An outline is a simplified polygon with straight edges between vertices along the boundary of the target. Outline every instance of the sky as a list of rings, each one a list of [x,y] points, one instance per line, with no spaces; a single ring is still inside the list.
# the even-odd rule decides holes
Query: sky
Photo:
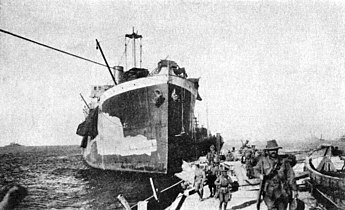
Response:
[[[195,114],[199,119],[201,125],[208,126],[213,133],[219,132],[227,140],[247,139],[261,141],[272,139],[301,142],[312,136],[334,139],[345,134],[345,74],[344,70],[345,54],[345,4],[341,1],[262,1],[199,1],[193,0],[161,1],[143,0],[139,1],[51,0],[18,1],[2,0],[0,4],[0,29],[7,31],[104,64],[101,53],[96,49],[95,38],[99,41],[110,66],[125,65],[124,46],[124,34],[132,32],[132,26],[143,36],[143,67],[153,70],[160,59],[167,58],[186,68],[189,77],[200,78],[200,94],[204,101],[197,102]],[[80,92],[88,101],[91,85],[111,84],[111,78],[106,68],[34,44],[0,32],[0,98],[1,96],[0,125],[1,129],[0,146],[14,142],[26,145],[74,145],[80,143],[81,138],[75,134],[78,124],[83,121],[83,102],[80,97]]]

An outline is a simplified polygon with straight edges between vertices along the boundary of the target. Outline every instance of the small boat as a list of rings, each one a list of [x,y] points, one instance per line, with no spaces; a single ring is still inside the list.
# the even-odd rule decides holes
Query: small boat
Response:
[[[309,179],[308,183],[310,184],[311,190],[314,196],[319,198],[323,200],[325,205],[326,205],[327,209],[345,209],[345,158],[342,151],[330,144],[322,144],[315,150],[309,153],[309,154],[305,160],[305,170],[309,172],[310,181]]]

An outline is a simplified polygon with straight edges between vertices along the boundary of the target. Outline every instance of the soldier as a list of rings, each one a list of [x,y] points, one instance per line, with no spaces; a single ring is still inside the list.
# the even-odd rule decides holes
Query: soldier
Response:
[[[221,155],[216,153],[215,153],[213,161],[213,163],[218,164],[220,163],[221,159]]]
[[[232,182],[231,178],[227,175],[227,171],[224,169],[221,170],[221,175],[219,176],[215,182],[215,183],[219,188],[219,192],[218,190],[220,203],[219,206],[219,210],[223,209],[222,208],[223,202],[224,204],[224,210],[226,210],[227,204],[231,197],[230,189]]]
[[[249,179],[252,179],[254,175],[253,164],[252,165],[254,157],[253,150],[251,149],[247,149],[245,152],[244,156],[245,158],[246,170],[246,174]]]
[[[210,150],[207,154],[206,157],[209,165],[213,165],[216,154],[215,150],[215,146],[213,145],[210,146]]]
[[[256,148],[255,150],[255,145],[253,145],[252,144],[251,149],[246,150],[245,154],[246,172],[247,177],[250,179],[254,178],[254,168],[253,168],[257,163],[260,157],[260,154],[258,150]]]
[[[204,183],[206,180],[206,175],[204,170],[200,168],[199,164],[195,164],[195,169],[194,186],[195,190],[198,194],[200,198],[200,201],[204,200],[203,199],[203,191]]]
[[[234,159],[235,159],[233,154],[229,149],[228,152],[226,155],[226,161],[234,161]]]
[[[262,156],[257,164],[254,168],[254,172],[255,176],[260,178],[262,182],[260,193],[263,192],[263,199],[268,209],[269,210],[275,209],[280,210],[286,210],[289,202],[291,202],[293,198],[297,198],[298,195],[296,182],[295,179],[295,174],[290,164],[290,160],[286,158],[284,159],[278,155],[278,150],[282,148],[278,146],[276,140],[269,140],[264,150],[269,155],[265,156]],[[258,205],[260,204],[260,196],[259,194]]]
[[[254,168],[255,164],[256,166],[257,164],[260,159],[262,155],[262,152],[258,150],[255,150],[252,160],[252,164]]]
[[[213,196],[212,191],[212,181],[211,183],[212,177],[212,170],[213,166],[207,166],[207,169],[205,175],[206,173],[206,182],[209,188],[210,192],[210,197],[211,197]]]
[[[249,142],[249,140],[246,140],[244,144],[242,140],[241,139],[242,145],[239,150],[240,154],[241,152],[241,155],[244,150],[249,148],[248,144]]]
[[[216,187],[215,182],[217,178],[219,175],[219,165],[216,163],[214,163],[212,167],[210,167],[209,171],[208,169],[207,177],[207,181],[210,191],[210,197],[212,197],[216,195]]]

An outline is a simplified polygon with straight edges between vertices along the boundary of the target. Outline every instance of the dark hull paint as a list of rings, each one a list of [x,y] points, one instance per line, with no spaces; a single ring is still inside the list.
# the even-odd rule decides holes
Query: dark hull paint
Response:
[[[122,155],[118,154],[100,155],[97,146],[97,142],[89,142],[89,152],[84,152],[85,161],[92,167],[111,170],[124,171],[132,171],[154,173],[173,173],[181,170],[182,160],[189,160],[196,156],[196,143],[195,138],[192,138],[193,134],[192,126],[194,114],[195,96],[186,89],[180,86],[168,83],[164,83],[136,89],[113,96],[103,102],[100,114],[107,114],[107,116],[119,118],[122,124],[124,137],[131,137],[140,135],[144,136],[149,140],[156,140],[157,144],[157,149],[149,154],[136,154]]]

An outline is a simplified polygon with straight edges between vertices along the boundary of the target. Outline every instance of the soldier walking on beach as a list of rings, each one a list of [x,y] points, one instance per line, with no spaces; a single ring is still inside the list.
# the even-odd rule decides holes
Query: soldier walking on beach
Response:
[[[222,206],[224,202],[224,210],[226,210],[228,201],[231,199],[230,187],[231,187],[232,182],[231,178],[227,175],[227,171],[224,169],[221,170],[221,175],[219,176],[215,182],[215,183],[219,188],[219,192],[218,190],[219,195],[218,195],[220,202],[219,206],[219,210],[222,210]]]
[[[291,165],[291,160],[287,158],[281,158],[278,154],[278,150],[282,148],[277,145],[276,139],[268,141],[265,150],[267,154],[266,156],[262,156],[257,164],[254,168],[254,172],[255,176],[260,178],[262,182],[260,192],[259,190],[258,205],[258,209],[260,205],[261,192],[262,192],[263,198],[268,210],[274,210],[272,209],[282,210],[286,210],[289,202],[291,202],[293,198],[297,198],[298,195],[294,172]]]
[[[204,200],[203,199],[203,191],[204,183],[206,180],[206,175],[204,170],[200,168],[199,164],[195,164],[195,169],[194,186],[195,190],[198,194],[200,198],[200,201]]]

